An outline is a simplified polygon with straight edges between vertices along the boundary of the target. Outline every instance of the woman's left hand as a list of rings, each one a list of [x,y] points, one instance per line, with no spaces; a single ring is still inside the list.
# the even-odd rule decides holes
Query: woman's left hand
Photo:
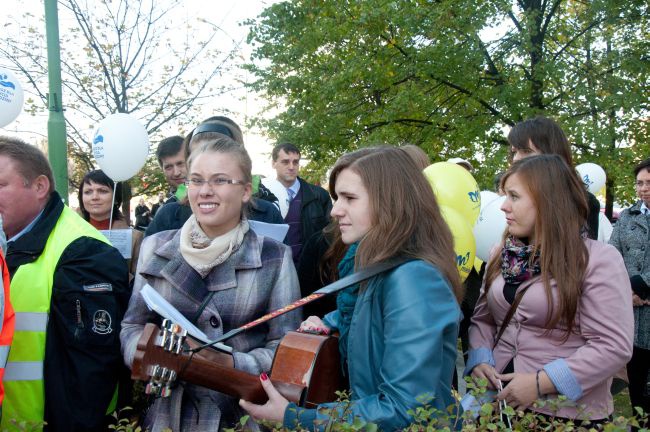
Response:
[[[284,421],[284,413],[289,403],[275,388],[268,377],[266,373],[261,373],[260,378],[261,384],[270,399],[263,405],[259,405],[240,399],[239,405],[249,413],[253,418],[271,421],[280,422]]]
[[[516,373],[497,375],[497,377],[503,382],[509,381],[502,391],[497,394],[497,399],[501,400],[505,400],[507,404],[518,410],[523,410],[531,406],[538,396],[537,391],[536,374]]]

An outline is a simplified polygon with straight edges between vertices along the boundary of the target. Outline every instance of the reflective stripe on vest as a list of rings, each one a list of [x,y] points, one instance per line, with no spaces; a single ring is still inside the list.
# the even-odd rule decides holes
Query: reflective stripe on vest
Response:
[[[35,361],[33,362],[13,362],[7,365],[4,376],[4,381],[24,381],[43,380],[43,362],[39,361]]]
[[[48,313],[26,312],[16,312],[16,318],[15,331],[43,332],[45,332],[47,327],[48,317]]]
[[[0,368],[5,368],[7,363],[8,356],[10,351],[10,346],[6,345],[0,345]]]
[[[107,239],[68,207],[64,207],[60,217],[50,235],[43,251],[36,261],[19,266],[10,283],[12,305],[16,313],[16,327],[4,377],[5,399],[2,408],[2,417],[0,429],[15,430],[10,420],[40,422],[44,421],[44,396],[43,363],[45,355],[46,332],[52,293],[53,276],[62,253],[75,240],[82,237],[89,237],[107,243]]]

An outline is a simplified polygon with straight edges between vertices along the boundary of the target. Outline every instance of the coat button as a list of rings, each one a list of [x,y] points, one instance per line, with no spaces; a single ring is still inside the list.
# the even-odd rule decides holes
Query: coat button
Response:
[[[636,226],[633,225],[631,228],[631,230],[635,230]]]
[[[215,316],[211,316],[209,320],[210,324],[213,328],[217,328],[220,326],[219,319]]]

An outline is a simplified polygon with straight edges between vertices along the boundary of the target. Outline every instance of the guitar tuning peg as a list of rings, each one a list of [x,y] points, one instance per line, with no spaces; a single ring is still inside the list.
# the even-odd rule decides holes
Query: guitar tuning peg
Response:
[[[180,354],[182,350],[183,347],[184,337],[180,336],[176,336],[178,337],[175,337],[174,342],[173,352],[176,354]]]
[[[167,319],[164,319],[161,326],[160,333],[161,336],[157,345],[163,347],[165,350],[169,343],[169,340],[172,334],[172,328],[173,324],[171,320]]]
[[[151,381],[150,380],[145,387],[145,394],[150,395],[159,396],[161,392],[161,389],[160,384]]]
[[[170,396],[172,391],[170,387],[170,385],[166,385],[161,389],[160,393],[160,397],[166,398]]]

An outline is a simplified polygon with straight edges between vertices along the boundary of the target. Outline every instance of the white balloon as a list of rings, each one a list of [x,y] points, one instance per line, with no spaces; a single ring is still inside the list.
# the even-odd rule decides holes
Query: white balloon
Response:
[[[606,174],[603,168],[594,163],[584,163],[576,166],[576,168],[582,180],[587,187],[588,191],[594,194],[602,189],[606,182]]]
[[[149,151],[149,138],[146,130],[139,120],[129,114],[118,113],[107,116],[98,124],[92,143],[93,155],[102,170],[114,181],[125,181],[132,177],[140,171],[146,161]]]
[[[4,127],[10,124],[18,117],[22,110],[24,99],[24,95],[22,87],[13,72],[0,66],[0,127]]]
[[[285,187],[276,179],[266,177],[261,179],[262,184],[268,188],[278,199],[278,201],[280,208],[280,212],[283,218],[286,217],[289,207],[289,199],[287,191]]]
[[[500,197],[497,193],[490,191],[486,190],[480,192],[481,211],[489,204],[494,200]]]
[[[477,222],[474,227],[473,231],[476,243],[476,256],[482,260],[487,262],[491,249],[501,241],[503,233],[507,226],[505,216],[505,214],[499,209],[507,197],[498,195],[495,199],[493,199],[481,209]]]

